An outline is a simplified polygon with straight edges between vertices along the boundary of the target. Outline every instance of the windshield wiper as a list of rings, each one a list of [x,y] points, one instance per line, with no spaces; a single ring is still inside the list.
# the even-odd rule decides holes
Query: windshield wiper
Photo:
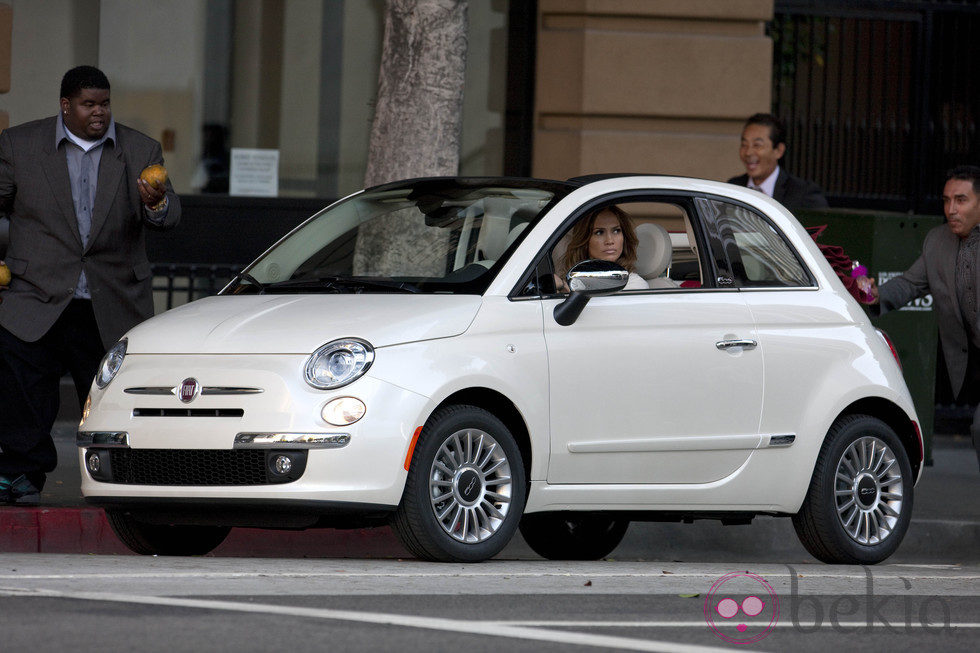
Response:
[[[242,271],[234,277],[233,282],[238,284],[240,288],[243,284],[240,282],[245,281],[257,287],[258,289],[258,294],[263,294],[267,286],[253,277],[253,276],[246,272]]]
[[[417,293],[421,292],[417,287],[406,282],[389,281],[335,276],[320,276],[315,278],[307,278],[291,279],[266,285],[265,289],[271,290],[286,289],[312,288],[317,287],[342,292],[341,288],[349,289],[354,292],[359,292],[366,288],[371,288],[412,293]]]

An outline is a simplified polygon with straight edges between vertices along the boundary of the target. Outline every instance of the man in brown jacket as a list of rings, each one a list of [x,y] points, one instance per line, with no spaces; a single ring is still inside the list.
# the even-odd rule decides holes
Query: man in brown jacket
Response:
[[[37,503],[47,473],[56,466],[56,453],[50,431],[58,413],[61,376],[70,371],[81,407],[104,354],[128,329],[153,314],[151,268],[145,252],[144,229],[176,226],[181,213],[179,200],[169,183],[157,189],[138,178],[145,166],[163,163],[160,143],[111,119],[108,79],[99,69],[83,65],[67,72],[62,80],[59,115],[6,129],[0,135],[0,213],[9,219],[9,244],[5,259],[13,278],[0,295],[0,387],[3,391],[0,419],[0,503]]]

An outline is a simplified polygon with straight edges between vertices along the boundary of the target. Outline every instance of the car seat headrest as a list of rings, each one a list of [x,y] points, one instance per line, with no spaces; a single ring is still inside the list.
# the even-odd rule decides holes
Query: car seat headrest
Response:
[[[669,233],[662,226],[652,223],[644,223],[636,226],[636,234],[638,239],[637,250],[636,273],[646,280],[654,279],[662,275],[670,265],[672,256],[672,246]]]

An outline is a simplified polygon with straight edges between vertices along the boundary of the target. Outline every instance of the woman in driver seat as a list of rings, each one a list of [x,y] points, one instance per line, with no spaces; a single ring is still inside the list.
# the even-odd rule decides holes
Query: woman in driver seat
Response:
[[[629,277],[624,290],[649,290],[647,282],[635,272],[638,239],[630,217],[619,206],[607,206],[578,221],[571,230],[569,244],[561,260],[562,275],[556,279],[559,292],[569,292],[564,276],[575,264],[588,259],[598,259],[617,263],[629,272]]]

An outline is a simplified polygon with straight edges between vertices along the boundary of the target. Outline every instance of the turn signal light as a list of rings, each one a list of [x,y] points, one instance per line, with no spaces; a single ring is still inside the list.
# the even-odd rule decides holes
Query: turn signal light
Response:
[[[898,364],[900,369],[902,369],[902,364],[897,351],[892,341],[885,331],[880,329],[876,329],[877,332],[887,344],[894,358]]]

